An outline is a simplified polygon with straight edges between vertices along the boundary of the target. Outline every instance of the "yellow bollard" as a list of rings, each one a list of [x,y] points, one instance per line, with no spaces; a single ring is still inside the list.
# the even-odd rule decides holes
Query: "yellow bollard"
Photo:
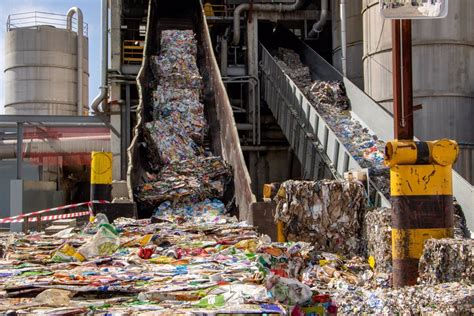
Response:
[[[104,200],[111,201],[112,177],[112,152],[91,152],[92,159],[91,164],[91,200]]]
[[[453,225],[452,165],[455,161],[459,151],[457,142],[444,139],[439,141],[430,142],[400,141],[387,142],[385,154],[385,165],[390,166],[391,200],[393,209],[392,214],[392,248],[393,270],[393,286],[398,287],[416,284],[418,273],[418,261],[422,254],[424,241],[431,238],[445,238],[453,236]]]

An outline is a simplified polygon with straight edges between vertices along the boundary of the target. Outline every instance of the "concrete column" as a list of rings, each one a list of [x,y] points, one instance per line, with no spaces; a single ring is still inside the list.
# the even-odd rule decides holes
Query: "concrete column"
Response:
[[[121,10],[122,8],[121,1],[112,1],[110,12],[110,61],[110,69],[113,70],[120,71],[122,62],[121,57],[122,38],[121,37]],[[121,84],[117,83],[110,83],[110,88],[109,92],[111,101],[113,101],[110,108],[111,111],[110,122],[113,128],[120,133],[122,129],[121,126],[121,111],[119,101],[123,99],[121,93]],[[121,180],[126,178],[121,171],[121,155],[126,155],[121,146],[121,135],[117,135],[111,131],[111,151],[113,155],[113,180]]]
[[[10,180],[10,216],[15,216],[23,214],[23,180]],[[23,223],[10,223],[10,232],[23,232]]]
[[[247,19],[247,48],[248,70],[248,75],[253,77],[258,78],[258,18],[256,14],[250,19]],[[257,99],[258,94],[257,92],[258,86],[256,85],[249,84],[249,93],[248,97],[249,103],[249,122],[253,124],[252,135],[254,145],[257,144],[257,131],[258,107],[260,106],[258,98]]]

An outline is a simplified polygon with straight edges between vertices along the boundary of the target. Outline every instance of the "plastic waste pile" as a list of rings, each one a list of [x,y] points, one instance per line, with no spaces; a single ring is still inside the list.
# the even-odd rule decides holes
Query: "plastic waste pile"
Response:
[[[4,252],[0,262],[0,313],[11,311],[34,314],[86,314],[90,315],[121,314],[190,315],[238,313],[303,315],[323,314],[384,313],[439,311],[470,312],[474,293],[472,282],[457,282],[409,287],[399,290],[392,290],[386,275],[375,273],[371,263],[359,256],[347,258],[337,254],[321,251],[314,243],[300,242],[274,243],[267,236],[258,234],[254,227],[224,214],[225,206],[219,200],[207,200],[178,210],[165,205],[159,208],[151,219],[118,218],[111,224],[100,214],[84,229],[69,229],[52,236],[43,233],[21,234],[1,234],[0,239]]]
[[[277,194],[275,198],[277,205],[275,219],[284,223],[286,238],[290,240],[313,242],[319,250],[334,252],[345,255],[354,255],[361,252],[361,228],[362,218],[365,207],[365,190],[361,183],[338,180],[304,181],[289,180],[281,184],[280,190],[283,190],[283,194]]]
[[[137,196],[142,203],[158,206],[161,202],[170,201],[174,204],[179,203],[195,203],[210,198],[218,198],[223,196],[226,185],[231,177],[231,170],[221,158],[215,157],[199,157],[194,159],[178,161],[174,161],[167,165],[158,173],[148,175],[148,182],[140,186]]]
[[[288,75],[302,91],[318,112],[342,141],[347,149],[363,168],[369,168],[371,178],[376,184],[380,191],[389,198],[389,178],[384,177],[388,174],[388,169],[383,164],[385,143],[377,138],[377,136],[370,133],[368,129],[362,126],[358,120],[353,118],[349,110],[350,106],[349,101],[346,95],[343,83],[336,81],[331,82],[325,81],[312,81],[308,67],[303,65],[298,54],[289,49],[279,48],[276,54],[277,62]]]
[[[200,99],[202,81],[196,59],[197,53],[197,43],[193,30],[164,30],[161,34],[160,50],[159,55],[152,56],[150,63],[155,79],[156,88],[152,94],[152,103],[149,107],[153,113],[153,121],[146,123],[144,133],[149,159],[153,172],[148,173],[144,183],[136,189],[136,199],[152,208],[157,207],[164,202],[169,202],[174,206],[187,203],[195,203],[214,198],[223,199],[225,187],[231,176],[231,170],[221,158],[213,156],[204,150],[202,144],[207,131],[207,124],[204,111],[204,105]]]

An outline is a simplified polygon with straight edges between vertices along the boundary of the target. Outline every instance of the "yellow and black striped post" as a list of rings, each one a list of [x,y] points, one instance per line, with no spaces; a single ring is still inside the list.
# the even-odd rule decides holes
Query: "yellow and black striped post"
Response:
[[[393,270],[393,283],[394,287],[416,284],[418,273],[418,263],[423,251],[424,241],[431,238],[442,238],[453,237],[453,225],[452,166],[456,159],[459,151],[456,141],[444,139],[438,141],[426,142],[420,142],[408,140],[397,140],[387,143],[385,151],[385,162],[390,169],[392,212],[392,248]]]
[[[91,200],[104,200],[111,201],[112,181],[112,152],[91,152],[92,159],[91,164]]]

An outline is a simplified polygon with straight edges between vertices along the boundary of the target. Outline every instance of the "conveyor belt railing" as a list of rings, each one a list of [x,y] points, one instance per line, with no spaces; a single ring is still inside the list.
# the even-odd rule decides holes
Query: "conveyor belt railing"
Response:
[[[321,177],[314,172],[320,161],[324,161],[333,175],[339,178],[345,171],[361,168],[345,148],[343,144],[306,98],[293,81],[283,72],[267,49],[262,44],[262,72],[264,92],[263,96],[283,130],[291,145],[297,154],[305,170],[305,176],[312,178]],[[301,41],[293,48],[299,53],[303,63],[309,67],[313,79],[326,80],[340,80],[344,82],[346,91],[349,98],[353,117],[366,127],[380,139],[386,141],[393,139],[393,115],[386,110],[340,73],[311,48]],[[453,186],[454,196],[463,209],[469,229],[474,232],[474,187],[457,173],[453,170]],[[379,192],[377,204],[389,206],[390,202]],[[297,139],[297,135],[305,135]]]
[[[305,179],[319,179],[327,177],[341,178],[346,171],[363,169],[345,147],[343,143],[311,104],[294,82],[286,75],[265,47],[261,44],[262,58],[262,71],[264,92],[263,96],[270,108],[303,167]],[[377,205],[390,206],[389,202],[381,192],[377,192],[375,200]]]

